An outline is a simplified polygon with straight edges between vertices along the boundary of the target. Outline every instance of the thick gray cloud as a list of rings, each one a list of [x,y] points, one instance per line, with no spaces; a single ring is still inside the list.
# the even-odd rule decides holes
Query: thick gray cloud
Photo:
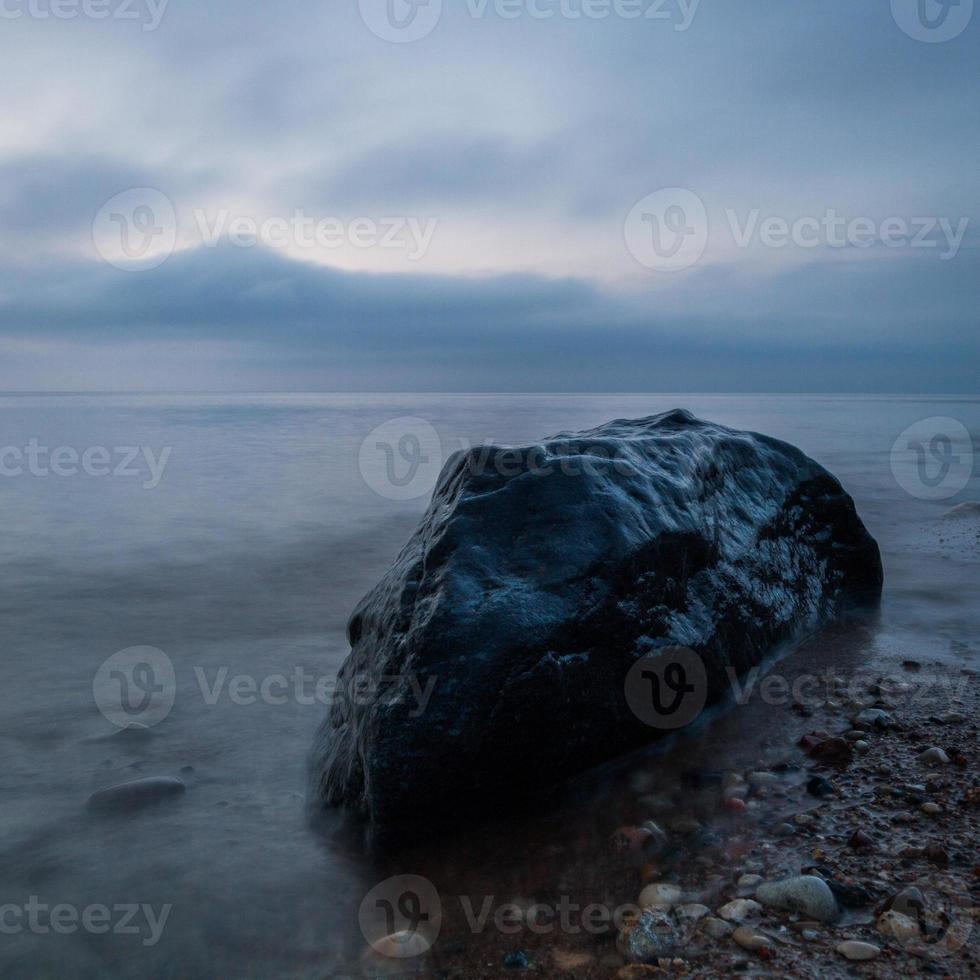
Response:
[[[795,390],[973,390],[980,351],[980,251],[971,249],[964,262],[943,264],[937,276],[908,257],[896,261],[889,256],[840,269],[822,261],[781,274],[756,287],[735,283],[723,269],[700,274],[700,302],[678,309],[660,309],[574,279],[553,280],[516,274],[486,278],[352,273],[295,262],[263,249],[242,249],[227,245],[180,253],[157,270],[136,274],[85,264],[23,272],[0,283],[0,336],[46,340],[114,350],[148,341],[187,344],[189,356],[197,357],[197,345],[215,345],[223,351],[225,374],[216,368],[215,386],[239,373],[269,387],[363,388],[378,380],[397,389],[459,390],[624,390],[700,388]]]

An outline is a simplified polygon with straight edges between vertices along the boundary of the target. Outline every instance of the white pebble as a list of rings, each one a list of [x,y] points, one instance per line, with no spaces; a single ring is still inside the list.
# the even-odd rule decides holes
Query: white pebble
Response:
[[[881,951],[879,947],[869,943],[853,940],[849,940],[839,944],[836,948],[837,952],[849,960],[859,961],[872,959],[879,955]]]

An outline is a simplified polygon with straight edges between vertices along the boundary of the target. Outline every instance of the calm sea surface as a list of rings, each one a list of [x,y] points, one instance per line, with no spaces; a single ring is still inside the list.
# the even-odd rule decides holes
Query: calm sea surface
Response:
[[[0,724],[0,906],[15,906],[0,918],[0,977],[323,977],[348,975],[363,948],[357,913],[362,897],[384,874],[419,870],[368,859],[338,825],[312,830],[306,810],[306,755],[326,710],[322,697],[347,651],[343,626],[353,606],[383,572],[411,532],[441,458],[464,444],[529,442],[557,432],[683,407],[713,421],[770,434],[798,445],[840,477],[884,553],[886,590],[879,621],[856,637],[847,656],[863,666],[900,654],[966,663],[977,656],[980,629],[978,520],[940,520],[952,506],[980,498],[980,471],[966,480],[972,444],[980,447],[980,402],[977,398],[653,396],[399,396],[386,395],[192,396],[24,396],[0,396],[0,599],[3,649]],[[155,647],[174,665],[173,709],[141,731],[119,733],[104,702],[115,682],[100,666],[115,653],[137,646]],[[115,782],[151,775],[179,776],[188,786],[182,798],[118,817],[87,810],[88,795]],[[471,862],[482,888],[507,893],[527,846],[512,822],[504,854]],[[756,705],[719,720],[729,745],[756,740],[767,708]],[[622,822],[613,797],[599,789],[579,806],[602,834]],[[466,889],[468,873],[448,842],[442,860],[456,869],[452,889]],[[134,712],[155,689],[130,674],[129,706]],[[90,916],[86,929],[51,908],[60,904]],[[910,441],[921,444],[925,468],[919,471]],[[56,461],[33,447],[66,448]]]

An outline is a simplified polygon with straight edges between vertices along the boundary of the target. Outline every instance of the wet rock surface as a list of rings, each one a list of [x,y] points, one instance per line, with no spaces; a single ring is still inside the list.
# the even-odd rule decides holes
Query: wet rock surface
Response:
[[[757,898],[766,907],[797,913],[804,917],[824,922],[831,922],[838,917],[837,903],[830,888],[823,879],[812,875],[805,875],[774,882],[765,882],[756,889]]]
[[[125,812],[152,805],[183,794],[187,788],[181,780],[170,777],[146,777],[108,787],[93,793],[88,800],[89,809],[99,812]]]
[[[659,658],[669,647],[689,646],[704,664],[703,699],[710,703],[729,693],[730,671],[741,676],[779,644],[880,596],[882,572],[878,548],[857,515],[852,500],[833,476],[792,446],[761,435],[734,431],[677,411],[645,419],[616,421],[590,431],[560,434],[537,445],[514,449],[488,445],[449,459],[422,523],[387,575],[356,609],[347,628],[352,650],[338,680],[345,691],[360,677],[380,693],[367,701],[336,701],[314,751],[314,794],[323,804],[343,806],[370,820],[376,839],[400,844],[501,801],[517,801],[542,791],[542,783],[580,772],[647,742],[659,733],[631,709],[625,689],[630,668],[645,656]],[[853,752],[848,741],[831,739],[815,747],[816,756],[843,761]],[[415,694],[435,685],[423,711]],[[729,810],[744,811],[744,798],[730,795]]]

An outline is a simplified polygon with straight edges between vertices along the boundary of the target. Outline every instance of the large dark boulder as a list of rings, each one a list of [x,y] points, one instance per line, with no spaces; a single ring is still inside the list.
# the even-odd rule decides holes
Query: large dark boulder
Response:
[[[679,644],[693,649],[704,662],[708,703],[723,696],[732,678],[758,663],[773,647],[857,606],[877,602],[883,581],[879,550],[856,513],[852,499],[832,475],[793,446],[759,434],[739,432],[676,411],[644,419],[615,421],[590,431],[562,434],[525,448],[479,447],[448,460],[422,523],[386,575],[355,609],[347,631],[352,650],[340,673],[338,690],[356,695],[337,698],[314,751],[315,792],[320,803],[348,807],[370,819],[376,839],[404,841],[495,800],[510,800],[636,747],[657,735],[627,704],[626,680],[637,659]]]

